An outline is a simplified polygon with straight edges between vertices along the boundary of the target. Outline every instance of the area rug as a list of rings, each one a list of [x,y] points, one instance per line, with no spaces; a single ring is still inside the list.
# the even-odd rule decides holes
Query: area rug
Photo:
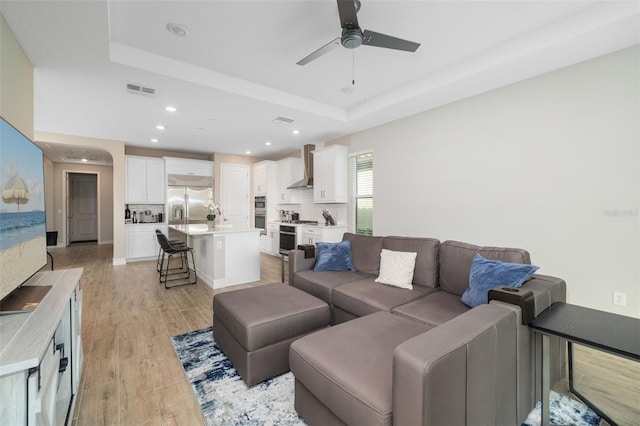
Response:
[[[199,403],[205,422],[211,426],[247,426],[252,425],[281,426],[306,425],[294,410],[294,376],[290,373],[284,374],[250,388],[246,386],[225,355],[221,352],[212,335],[213,328],[211,327],[171,337],[174,348]],[[551,391],[551,423],[558,425],[597,426],[600,421],[597,414],[581,403]],[[540,404],[539,401],[522,426],[540,426]]]

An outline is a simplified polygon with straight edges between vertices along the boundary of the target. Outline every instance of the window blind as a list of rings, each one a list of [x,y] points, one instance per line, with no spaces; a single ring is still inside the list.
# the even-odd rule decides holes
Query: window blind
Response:
[[[351,185],[348,222],[350,231],[358,234],[373,235],[373,153],[370,152],[357,155],[351,157],[350,172]]]

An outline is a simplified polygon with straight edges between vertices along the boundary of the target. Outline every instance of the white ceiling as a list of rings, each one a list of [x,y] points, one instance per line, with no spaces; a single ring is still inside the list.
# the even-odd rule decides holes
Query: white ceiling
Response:
[[[335,0],[241,1],[65,1],[1,0],[0,10],[34,66],[35,92],[35,130],[124,141],[129,146],[207,153],[216,152],[274,157],[301,147],[304,143],[320,143],[469,96],[640,43],[640,3],[636,1],[472,1],[429,1],[363,0],[358,19],[363,28],[422,43],[414,54],[361,45],[356,51],[340,47],[303,67],[296,62],[340,35],[340,24]],[[156,89],[155,97],[128,93],[125,84],[134,83]],[[177,37],[166,29],[168,22],[184,25],[188,30],[186,37]],[[295,120],[287,126],[272,123],[277,116]],[[178,108],[174,114],[164,110],[168,104]],[[341,93],[344,87],[352,87],[352,94]],[[167,127],[157,131],[158,123]]]

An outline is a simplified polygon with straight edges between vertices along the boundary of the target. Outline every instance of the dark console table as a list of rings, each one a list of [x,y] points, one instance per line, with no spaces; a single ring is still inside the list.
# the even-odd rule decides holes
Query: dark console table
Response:
[[[553,336],[566,340],[568,344],[569,384],[570,391],[613,426],[617,425],[610,418],[576,390],[573,384],[573,342],[635,361],[640,361],[640,319],[633,318],[564,303],[556,302],[528,325],[535,331],[542,335],[542,395],[541,402],[543,426],[549,425],[549,390],[551,386],[549,368],[549,337]]]

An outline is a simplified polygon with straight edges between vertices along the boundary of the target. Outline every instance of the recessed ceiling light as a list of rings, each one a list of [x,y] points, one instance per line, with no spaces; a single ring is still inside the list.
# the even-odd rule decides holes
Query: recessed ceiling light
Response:
[[[161,125],[157,125],[156,128],[159,130],[165,130],[165,126]]]
[[[180,36],[181,37],[187,35],[188,29],[184,25],[173,23],[168,23],[166,27],[169,32],[176,36]]]
[[[246,156],[247,155],[250,155],[252,153],[250,152],[252,151],[249,150],[245,151]]]
[[[266,141],[265,144],[267,146],[271,146],[272,144],[272,142],[268,141]]]
[[[150,142],[157,143],[158,141],[158,139],[157,138],[153,138],[149,140],[152,141]]]
[[[298,130],[294,130],[293,129],[292,134],[296,135],[300,133],[300,131]]]
[[[87,162],[89,161],[85,158],[82,158],[81,161],[83,162]]]
[[[164,109],[166,109],[166,111],[172,112],[176,112],[176,108],[172,106],[168,106]]]

